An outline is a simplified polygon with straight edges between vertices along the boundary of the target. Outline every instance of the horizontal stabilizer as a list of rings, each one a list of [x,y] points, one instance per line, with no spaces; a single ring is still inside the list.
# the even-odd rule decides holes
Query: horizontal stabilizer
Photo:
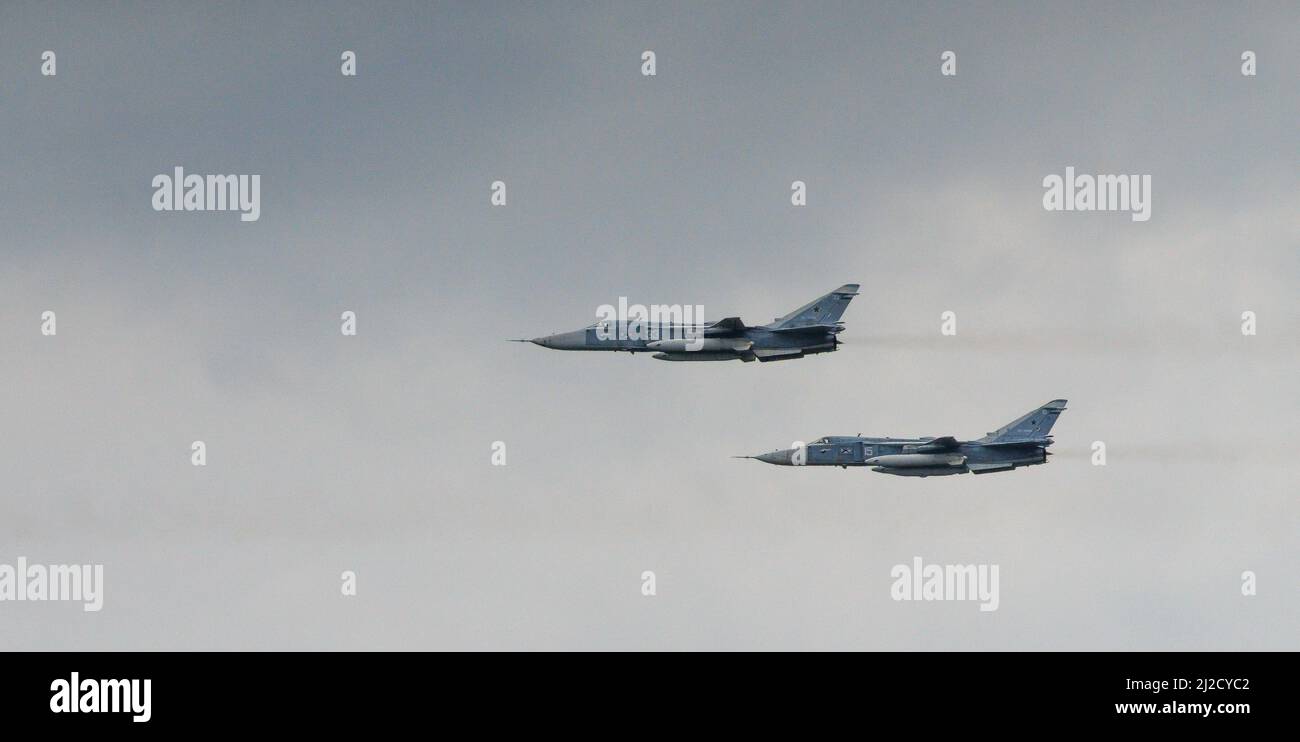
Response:
[[[1011,470],[1015,468],[1015,464],[1008,462],[995,462],[993,463],[981,463],[967,464],[967,468],[974,474],[990,473],[993,472]]]
[[[796,348],[791,349],[756,349],[751,352],[762,362],[800,358],[803,354],[803,350]]]
[[[812,332],[821,333],[836,333],[842,331],[844,328],[842,323],[834,324],[819,324],[785,327],[772,328],[772,332],[787,334],[788,333]]]
[[[983,441],[977,443],[986,447],[1032,446],[1050,446],[1053,442],[1049,436],[1045,438],[1007,439],[1003,440],[989,441]]]

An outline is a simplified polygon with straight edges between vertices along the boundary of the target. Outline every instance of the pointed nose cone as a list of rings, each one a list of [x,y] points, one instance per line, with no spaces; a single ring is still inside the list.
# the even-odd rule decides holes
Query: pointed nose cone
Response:
[[[559,350],[580,350],[585,347],[586,333],[583,329],[569,332],[560,333],[533,339],[533,343],[543,347]]]
[[[777,450],[754,457],[759,460],[770,464],[787,466],[792,464],[792,449]]]

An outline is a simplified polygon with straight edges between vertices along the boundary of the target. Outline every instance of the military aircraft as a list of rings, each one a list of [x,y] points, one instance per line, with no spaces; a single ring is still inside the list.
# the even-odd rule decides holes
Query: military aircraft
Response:
[[[1053,442],[1049,432],[1059,416],[1066,408],[1066,400],[1057,398],[977,440],[961,442],[950,436],[901,439],[852,436],[827,436],[805,445],[754,456],[742,456],[734,458],[752,458],[771,464],[787,466],[813,465],[836,466],[869,466],[874,472],[904,476],[926,477],[954,475],[968,472],[979,474],[1011,470],[1020,467],[1047,463],[1048,448]]]
[[[655,359],[670,361],[723,361],[734,360],[767,362],[800,358],[812,354],[835,351],[840,342],[835,336],[845,328],[840,318],[859,288],[859,284],[846,284],[766,325],[748,327],[737,316],[702,325],[616,321],[598,322],[585,328],[517,342],[529,342],[554,350],[652,352]]]

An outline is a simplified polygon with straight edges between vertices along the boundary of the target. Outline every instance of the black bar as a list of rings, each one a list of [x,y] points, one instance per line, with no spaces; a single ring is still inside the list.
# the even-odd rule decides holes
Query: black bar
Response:
[[[446,725],[458,721],[492,725],[536,723],[535,734],[555,727],[557,716],[567,725],[601,719],[619,725],[610,729],[673,728],[700,713],[740,728],[844,720],[868,729],[1000,731],[1017,729],[1061,732],[1082,728],[1110,729],[1285,724],[1291,720],[1295,689],[1293,654],[1035,653],[657,654],[225,653],[24,653],[7,655],[0,681],[0,710],[9,723],[26,722],[43,731],[102,728],[228,731],[289,727],[299,731],[385,728],[393,724]],[[80,685],[89,680],[149,680],[148,721],[133,722],[134,712],[52,712],[58,680],[70,683],[75,672]],[[1118,704],[1155,704],[1122,712]],[[84,697],[99,684],[78,689]]]

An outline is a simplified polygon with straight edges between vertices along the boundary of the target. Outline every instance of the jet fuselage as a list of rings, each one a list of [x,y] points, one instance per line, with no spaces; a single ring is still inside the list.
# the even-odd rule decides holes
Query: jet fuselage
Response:
[[[654,354],[653,358],[670,361],[722,361],[733,360],[766,362],[801,358],[808,355],[835,351],[839,343],[836,336],[844,329],[841,317],[859,288],[859,284],[846,284],[765,325],[748,327],[737,317],[729,317],[710,324],[676,324],[666,321],[639,321],[635,318],[605,319],[582,329],[558,333],[525,341],[550,349],[569,351],[605,351]],[[662,316],[651,312],[650,318]]]
[[[970,472],[983,473],[1046,463],[1051,440],[1036,444],[990,446],[977,442],[965,442],[949,449],[927,451],[926,447],[934,438],[917,438],[911,439],[835,436],[824,438],[806,445],[801,452],[798,448],[783,449],[752,457],[764,462],[778,465],[835,466],[872,466],[874,471],[905,476],[944,476]]]
[[[943,476],[966,473],[982,474],[1047,463],[1048,449],[1053,443],[1050,432],[1059,416],[1066,408],[1066,399],[1056,399],[1037,408],[977,440],[959,441],[951,436],[912,438],[845,436],[826,436],[808,444],[743,458],[752,458],[771,464],[785,466],[870,466],[873,472],[916,477]]]

